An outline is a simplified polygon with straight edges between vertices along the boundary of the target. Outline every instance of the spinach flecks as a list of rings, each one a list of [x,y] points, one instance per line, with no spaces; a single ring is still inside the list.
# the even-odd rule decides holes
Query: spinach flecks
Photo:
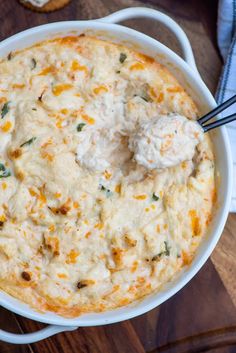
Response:
[[[110,197],[112,194],[111,190],[102,185],[100,185],[100,190],[105,192],[107,197]]]
[[[126,61],[127,55],[124,53],[120,53],[120,55],[119,59],[120,63],[124,63],[125,59]]]
[[[134,97],[139,97],[145,101],[146,102],[153,102],[153,99],[146,93],[141,94],[143,95],[134,94],[133,98]]]
[[[152,200],[154,201],[158,201],[159,199],[159,198],[154,192],[152,195]]]
[[[9,106],[10,102],[8,102],[4,103],[4,104],[1,111],[1,118],[3,119],[8,112],[9,112],[10,108]]]
[[[26,146],[27,145],[31,145],[36,139],[36,137],[32,137],[32,138],[21,144],[20,147]]]
[[[12,58],[12,52],[10,52],[7,56],[7,60],[10,61]]]
[[[5,165],[1,163],[0,164],[0,178],[6,178],[12,175],[11,174],[11,173],[9,169],[6,169]]]
[[[36,68],[37,64],[36,60],[33,58],[31,60],[31,70],[34,70]]]
[[[79,123],[77,126],[77,131],[80,132],[81,132],[84,127],[86,124],[84,123]]]
[[[165,248],[164,254],[167,256],[171,255],[170,254],[170,247],[167,242],[168,241],[164,241],[165,247]]]
[[[77,284],[77,288],[80,289],[81,289],[87,286],[88,284],[84,281],[79,281]]]
[[[164,241],[165,250],[154,256],[153,257],[151,260],[153,261],[157,261],[158,260],[163,256],[170,256],[170,247],[167,242],[168,241]]]
[[[153,99],[146,93],[147,94],[143,94],[141,97],[144,101],[149,102],[153,102]]]
[[[38,101],[41,102],[42,102],[43,95],[45,91],[44,90],[38,98]]]

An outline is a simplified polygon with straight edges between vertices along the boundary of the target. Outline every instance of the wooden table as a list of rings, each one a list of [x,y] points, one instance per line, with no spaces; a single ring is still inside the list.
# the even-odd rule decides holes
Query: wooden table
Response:
[[[158,308],[135,319],[112,325],[99,327],[82,328],[70,333],[63,333],[41,342],[32,345],[16,346],[0,342],[0,353],[45,353],[59,352],[64,353],[142,353],[146,352],[153,353],[163,352],[174,353],[187,353],[208,352],[213,353],[236,352],[236,263],[234,255],[236,247],[236,215],[230,215],[222,237],[211,258],[195,278],[182,290],[176,295]],[[62,20],[89,19],[100,17],[122,8],[130,6],[149,6],[161,10],[176,19],[186,32],[192,44],[200,73],[211,91],[215,91],[222,64],[216,44],[216,29],[217,1],[211,0],[151,0],[147,1],[125,0],[72,0],[71,4],[62,10],[48,15],[44,14],[37,14],[25,9],[15,0],[0,0],[0,39],[35,25]],[[179,49],[173,36],[161,26],[149,20],[128,21],[126,24],[156,38],[179,53]],[[42,327],[43,325],[13,314],[4,309],[0,309],[0,327],[15,332],[30,332]]]

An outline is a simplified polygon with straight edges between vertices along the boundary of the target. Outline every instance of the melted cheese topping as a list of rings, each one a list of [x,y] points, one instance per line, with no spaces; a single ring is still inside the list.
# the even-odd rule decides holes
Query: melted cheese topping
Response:
[[[22,300],[38,310],[50,310],[64,316],[73,317],[85,312],[98,312],[125,305],[148,294],[158,290],[186,265],[190,264],[197,248],[206,232],[212,213],[212,206],[215,199],[214,162],[211,143],[207,134],[197,146],[194,158],[164,170],[150,169],[137,163],[128,145],[131,132],[155,123],[156,117],[173,113],[192,119],[197,118],[197,110],[192,100],[169,72],[151,58],[122,46],[85,36],[60,38],[38,44],[26,50],[13,53],[0,62],[0,264],[0,287],[5,291]]]

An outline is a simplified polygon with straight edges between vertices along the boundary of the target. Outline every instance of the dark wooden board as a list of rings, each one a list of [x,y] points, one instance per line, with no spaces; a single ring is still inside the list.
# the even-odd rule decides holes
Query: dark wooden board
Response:
[[[236,215],[230,215],[222,237],[211,258],[193,280],[183,289],[172,298],[157,308],[146,314],[131,320],[116,324],[98,327],[80,328],[73,332],[63,333],[43,341],[30,345],[16,346],[0,342],[0,353],[57,353],[142,353],[146,352],[153,353],[165,352],[172,353],[198,353],[202,352],[219,353],[236,353],[236,262],[234,254],[236,247]],[[20,31],[40,24],[62,20],[89,19],[101,17],[119,9],[131,6],[149,6],[160,10],[172,16],[183,28],[191,41],[199,70],[210,90],[214,93],[220,74],[222,62],[217,48],[216,37],[217,0],[152,0],[146,1],[124,0],[72,0],[71,4],[59,11],[49,14],[38,14],[25,9],[15,0],[0,0],[0,40]],[[156,38],[180,54],[178,44],[173,36],[162,26],[152,21],[140,19],[126,22],[125,24]],[[0,327],[15,332],[31,332],[45,326],[13,314],[4,309],[0,309]]]

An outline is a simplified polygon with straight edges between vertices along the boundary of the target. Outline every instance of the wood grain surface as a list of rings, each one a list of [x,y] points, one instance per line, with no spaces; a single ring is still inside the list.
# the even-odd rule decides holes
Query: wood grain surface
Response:
[[[230,215],[221,239],[211,257],[195,278],[188,285],[172,298],[157,308],[146,314],[131,320],[116,324],[98,327],[80,328],[73,332],[63,333],[43,341],[30,345],[17,346],[0,342],[0,353],[119,353],[157,353],[161,352],[176,353],[196,353],[200,352],[221,353],[236,353],[236,262],[235,258],[236,240],[236,215]],[[70,4],[62,10],[49,14],[38,14],[26,9],[19,4],[17,0],[0,0],[0,40],[20,31],[41,24],[63,20],[90,19],[101,17],[122,8],[133,6],[146,6],[158,9],[172,16],[183,28],[191,41],[199,70],[209,89],[214,93],[219,79],[222,63],[217,47],[216,38],[217,0],[151,0],[147,1],[125,0],[72,0]],[[159,40],[181,55],[178,44],[170,32],[153,21],[140,19],[125,22],[124,24],[147,34]],[[0,312],[0,328],[15,332],[32,332],[44,326],[44,325],[13,314],[1,307]]]

